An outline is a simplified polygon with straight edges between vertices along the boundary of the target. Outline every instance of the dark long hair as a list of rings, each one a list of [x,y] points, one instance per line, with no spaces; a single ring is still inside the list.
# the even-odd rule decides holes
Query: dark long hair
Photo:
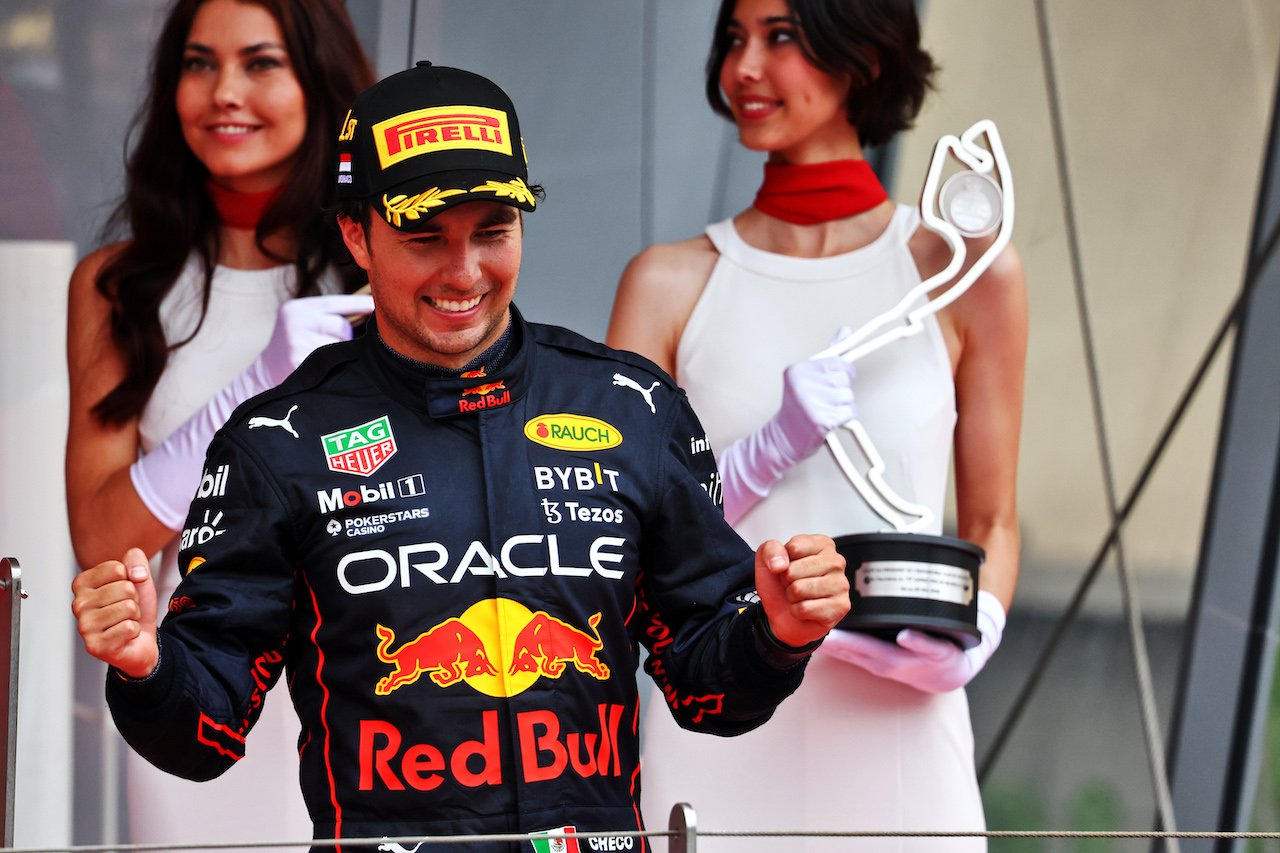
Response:
[[[848,121],[856,128],[862,145],[881,145],[896,133],[911,128],[938,69],[929,54],[920,47],[920,29],[914,0],[785,0],[801,31],[800,48],[811,64],[834,77],[849,79]],[[732,120],[732,113],[720,89],[720,73],[732,41],[728,29],[737,0],[722,0],[715,24],[712,46],[706,68],[706,95],[713,111]]]
[[[95,286],[111,302],[110,335],[125,362],[125,377],[92,410],[102,423],[121,424],[141,414],[165,368],[170,352],[191,340],[166,341],[160,319],[160,304],[174,285],[188,257],[195,251],[203,262],[204,280],[200,323],[207,309],[218,250],[218,219],[204,186],[208,171],[186,145],[177,113],[176,96],[186,41],[197,11],[206,0],[176,0],[166,19],[152,59],[148,94],[131,126],[130,138],[137,138],[126,160],[126,189],[104,232],[104,237],[126,234],[129,242],[102,268]],[[293,262],[297,273],[297,296],[316,294],[321,272],[347,257],[333,221],[322,213],[333,200],[332,172],[340,123],[358,93],[373,83],[373,75],[341,0],[249,0],[270,12],[280,27],[293,70],[306,100],[307,124],[297,160],[281,197],[264,213],[254,236],[261,252],[282,263]],[[296,255],[282,258],[264,248],[264,239],[276,233],[293,236]],[[358,270],[349,266],[340,270],[352,290]]]

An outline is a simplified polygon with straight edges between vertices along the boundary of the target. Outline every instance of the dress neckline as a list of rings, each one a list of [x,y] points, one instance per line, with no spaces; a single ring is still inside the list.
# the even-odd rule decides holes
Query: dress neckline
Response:
[[[892,251],[908,240],[918,224],[919,215],[915,207],[898,204],[888,225],[883,232],[870,243],[852,251],[820,258],[803,258],[770,252],[750,245],[741,236],[734,225],[732,217],[707,226],[706,233],[722,257],[741,266],[768,275],[791,280],[818,281],[842,278],[879,263],[884,253]]]

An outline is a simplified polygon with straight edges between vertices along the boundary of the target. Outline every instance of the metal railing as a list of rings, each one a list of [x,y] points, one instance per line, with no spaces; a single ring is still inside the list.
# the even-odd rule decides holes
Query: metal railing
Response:
[[[6,849],[13,845],[17,726],[20,620],[20,604],[25,595],[22,591],[20,566],[15,558],[0,558],[0,664],[0,722],[5,726],[0,737],[0,766],[3,770],[4,809],[0,830],[0,836]]]
[[[788,831],[704,830],[697,828],[696,812],[688,803],[678,803],[671,809],[668,831],[640,831],[634,830],[576,831],[571,828],[541,832],[437,836],[411,836],[300,840],[248,843],[241,841],[203,844],[193,843],[163,843],[27,848],[0,847],[0,853],[151,853],[155,851],[215,850],[256,848],[269,849],[310,845],[318,849],[348,847],[376,848],[383,853],[428,853],[431,847],[443,844],[475,844],[543,842],[553,851],[583,848],[574,842],[600,838],[623,839],[665,837],[669,839],[668,853],[697,853],[697,837],[714,838],[956,838],[973,837],[992,838],[1137,839],[1243,839],[1280,840],[1280,832],[1110,831],[1014,831],[998,830],[940,831]]]

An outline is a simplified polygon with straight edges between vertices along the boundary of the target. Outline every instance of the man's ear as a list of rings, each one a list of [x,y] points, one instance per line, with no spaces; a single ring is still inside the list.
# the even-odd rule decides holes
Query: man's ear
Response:
[[[371,254],[364,229],[359,222],[343,215],[337,215],[337,222],[344,241],[357,265],[367,272],[371,267],[370,256]]]

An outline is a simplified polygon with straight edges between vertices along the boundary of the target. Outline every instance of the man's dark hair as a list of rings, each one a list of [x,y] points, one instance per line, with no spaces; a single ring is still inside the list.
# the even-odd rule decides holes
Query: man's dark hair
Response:
[[[896,133],[912,127],[937,68],[930,55],[920,47],[920,29],[914,0],[785,0],[800,29],[800,48],[813,66],[838,79],[849,79],[848,120],[857,129],[862,145],[882,145]],[[706,67],[706,94],[713,111],[732,120],[732,113],[720,90],[719,76],[732,42],[728,27],[735,10],[736,0],[722,0],[715,24],[712,46]]]

